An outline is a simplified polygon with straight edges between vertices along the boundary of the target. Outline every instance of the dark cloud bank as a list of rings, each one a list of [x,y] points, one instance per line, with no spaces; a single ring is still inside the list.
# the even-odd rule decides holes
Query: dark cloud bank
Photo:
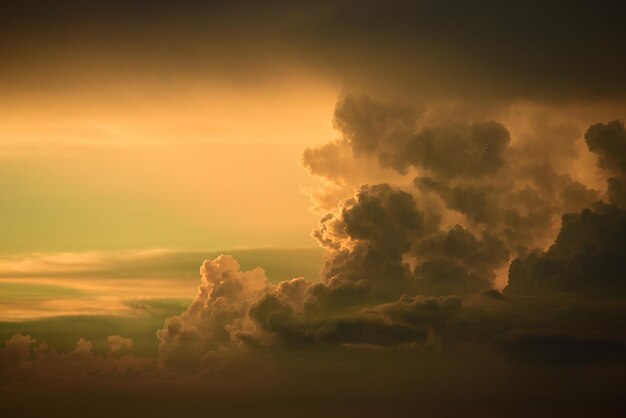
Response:
[[[411,92],[420,97],[470,97],[474,100],[545,99],[554,101],[624,99],[626,92],[626,59],[621,52],[626,34],[625,25],[626,8],[620,1],[538,1],[454,0],[442,2],[430,0],[370,0],[270,1],[130,0],[24,0],[17,2],[7,1],[0,4],[0,23],[4,29],[0,41],[0,51],[5,58],[0,69],[0,84],[9,92],[25,89],[62,89],[92,82],[97,86],[118,78],[154,79],[166,82],[206,76],[256,84],[280,74],[302,71],[325,75],[356,88],[387,94]]]

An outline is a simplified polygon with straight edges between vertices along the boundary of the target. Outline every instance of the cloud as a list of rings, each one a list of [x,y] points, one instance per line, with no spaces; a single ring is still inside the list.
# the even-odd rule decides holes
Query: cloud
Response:
[[[324,217],[313,235],[323,247],[331,251],[323,272],[326,281],[315,286],[310,292],[319,302],[338,307],[362,303],[364,298],[370,296],[375,300],[387,300],[398,297],[407,290],[410,273],[401,256],[410,249],[414,239],[428,231],[432,226],[428,224],[437,221],[428,219],[426,213],[419,210],[413,197],[408,193],[394,190],[386,184],[358,187],[353,198],[344,200],[335,212]]]
[[[534,253],[525,258],[514,260],[511,265],[509,275],[509,283],[504,293],[534,294],[555,291],[565,291],[588,294],[600,294],[610,297],[626,297],[626,282],[622,276],[626,265],[623,258],[626,253],[626,211],[598,201],[592,209],[585,209],[581,213],[564,215],[561,230],[554,244],[544,253]]]
[[[459,226],[445,233],[439,230],[439,220],[420,210],[412,195],[384,185],[360,186],[353,198],[343,201],[335,212],[323,218],[313,236],[329,251],[321,282],[311,283],[299,278],[272,285],[260,269],[242,272],[234,258],[223,256],[205,262],[201,270],[202,280],[196,299],[186,311],[169,319],[159,333],[161,365],[186,374],[230,362],[222,357],[237,355],[264,347],[328,347],[345,345],[391,347],[410,345],[424,346],[437,336],[437,325],[445,321],[443,312],[453,311],[461,305],[460,299],[430,298],[423,294],[447,295],[489,288],[494,276],[490,270],[502,261],[493,261],[487,251],[498,242],[487,236],[479,239]],[[441,266],[470,272],[466,282],[437,273],[428,275],[427,270],[434,262]],[[404,258],[417,243],[428,249],[420,253],[419,267],[414,270]],[[502,258],[502,250],[496,252]]]
[[[578,153],[567,151],[557,159],[549,147],[543,157],[538,139],[515,143],[504,125],[497,123],[441,123],[433,128],[419,125],[419,113],[406,107],[382,104],[365,97],[347,96],[339,101],[334,122],[343,137],[324,148],[306,151],[303,159],[316,174],[332,178],[344,176],[331,150],[336,147],[350,147],[354,163],[373,156],[379,164],[408,177],[411,169],[418,174],[410,188],[384,184],[361,185],[322,219],[312,235],[327,252],[321,282],[313,283],[299,278],[272,285],[261,271],[242,272],[233,258],[221,257],[203,264],[203,279],[195,303],[181,315],[170,318],[159,334],[162,366],[187,373],[211,369],[248,356],[244,353],[280,350],[324,350],[334,347],[386,350],[447,351],[471,342],[495,348],[511,361],[525,361],[546,344],[544,365],[561,363],[571,367],[596,361],[619,347],[621,336],[610,317],[622,306],[589,318],[586,323],[572,329],[558,309],[565,302],[573,312],[584,313],[601,297],[623,298],[620,260],[626,252],[622,242],[622,209],[599,202],[577,214],[564,214],[561,230],[552,247],[543,254],[539,247],[558,226],[557,219],[566,210],[580,210],[600,198],[600,193],[555,170]],[[552,361],[551,348],[571,345],[582,347],[568,360]],[[496,278],[511,260],[508,284],[503,293],[496,291]],[[530,295],[538,300],[532,313],[525,312],[522,301]],[[589,337],[602,322],[606,335],[596,340]],[[552,326],[549,332],[530,332],[543,326]],[[558,131],[567,137],[569,130]]]
[[[623,123],[618,120],[614,120],[606,124],[600,123],[593,125],[586,132],[585,137],[589,150],[597,155],[599,167],[606,169],[611,175],[608,179],[608,193],[610,202],[622,207],[626,207],[626,130]]]
[[[486,233],[479,239],[460,225],[457,225],[445,232],[441,231],[421,241],[414,246],[412,255],[421,262],[414,273],[419,291],[428,294],[444,294],[467,293],[491,288],[495,277],[495,270],[503,266],[509,259],[509,253],[504,242]]]
[[[67,315],[122,315],[127,317],[141,312],[161,315],[160,308],[151,303],[171,303],[173,298],[177,308],[186,306],[192,299],[198,275],[198,265],[206,258],[216,258],[221,252],[191,252],[160,249],[106,252],[100,251],[56,253],[37,253],[0,257],[0,303],[1,309],[0,319],[5,321],[28,320]],[[273,283],[298,275],[317,281],[322,262],[322,249],[315,248],[232,250],[232,254],[247,268],[263,265]]]
[[[0,383],[13,382],[27,379],[50,380],[81,380],[104,379],[118,377],[131,377],[135,378],[149,374],[154,368],[154,360],[127,355],[117,355],[121,342],[126,345],[132,345],[132,340],[117,336],[108,337],[112,342],[109,354],[105,356],[96,355],[93,351],[93,343],[82,338],[77,343],[74,349],[68,352],[58,352],[44,343],[39,343],[29,335],[16,334],[5,343],[4,347],[0,348]]]
[[[401,172],[405,172],[408,167],[408,163],[398,149],[405,145],[415,126],[419,113],[410,107],[395,105],[384,105],[367,97],[359,97],[347,95],[337,103],[334,115],[334,126],[342,135],[350,146],[355,156],[374,155],[378,157],[381,165],[394,168]]]
[[[198,371],[207,354],[244,347],[246,341],[250,339],[254,341],[258,338],[255,325],[248,315],[248,311],[253,303],[273,288],[262,269],[258,268],[247,272],[240,272],[238,263],[231,256],[220,256],[214,260],[205,260],[201,269],[202,280],[196,298],[191,305],[180,315],[169,318],[162,329],[157,334],[160,342],[159,349],[159,361],[166,367],[185,372]]]
[[[579,211],[599,198],[601,194],[571,177],[575,172],[558,172],[557,169],[569,168],[578,156],[576,130],[561,126],[553,127],[544,121],[533,126],[532,134],[520,134],[520,138],[512,137],[506,126],[496,121],[463,121],[452,115],[449,109],[423,109],[419,111],[410,106],[376,101],[369,97],[347,94],[338,101],[335,113],[335,125],[343,137],[329,144],[353,149],[354,158],[368,165],[367,158],[373,158],[383,167],[396,170],[400,176],[394,183],[408,183],[407,176],[413,176],[417,191],[413,193],[423,206],[435,211],[443,219],[457,219],[467,228],[484,231],[503,242],[512,255],[521,254],[533,248],[545,245],[553,236],[558,226],[558,219],[564,211]],[[336,178],[354,177],[334,161],[331,153],[317,152],[325,146],[305,151],[303,161],[313,174],[324,176],[330,181]],[[556,138],[554,145],[546,145],[550,138]]]
[[[626,266],[623,262],[626,246],[624,238],[626,231],[626,213],[623,209],[624,200],[620,190],[624,187],[626,171],[626,130],[621,122],[616,120],[605,124],[595,124],[586,131],[585,138],[590,151],[597,155],[599,167],[608,170],[611,176],[608,180],[608,195],[611,205],[600,201],[579,213],[568,213],[563,215],[561,229],[553,245],[545,252],[535,252],[522,259],[514,260],[510,269],[507,293],[534,294],[552,291],[562,291],[589,294],[599,294],[609,297],[625,297],[626,284],[622,274]]]
[[[527,99],[559,101],[623,99],[626,89],[622,75],[626,67],[626,61],[618,52],[625,34],[620,19],[624,6],[615,2],[549,2],[533,1],[500,3],[492,0],[477,3],[460,0],[446,3],[404,1],[263,2],[238,1],[227,4],[164,1],[151,5],[148,14],[140,0],[119,3],[96,1],[87,6],[76,1],[32,3],[5,6],[1,22],[11,42],[3,45],[6,54],[12,56],[3,69],[4,85],[24,88],[36,80],[45,87],[75,86],[77,73],[82,83],[97,83],[100,73],[97,62],[108,61],[107,75],[114,79],[139,79],[148,68],[159,79],[198,79],[215,77],[239,83],[257,83],[287,72],[306,71],[345,82],[348,87],[425,96],[466,96],[476,100]],[[39,68],[46,68],[47,78],[41,79]],[[250,42],[250,32],[255,32],[254,42]],[[111,35],[110,27],[116,27],[115,36]],[[36,53],[45,49],[47,54]]]
[[[185,278],[196,281],[198,272],[196,266],[207,257],[217,257],[222,251],[201,252],[197,251],[181,251],[155,248],[143,250],[111,251],[53,252],[31,253],[0,257],[0,279],[80,278],[101,279],[172,278],[178,279]],[[316,248],[258,248],[256,249],[237,249],[229,251],[238,258],[243,265],[252,267],[260,263],[264,265],[274,281],[286,278],[295,273],[305,273],[305,277],[316,278],[318,271],[318,261],[321,257],[321,251]],[[289,260],[293,260],[291,265]]]
[[[132,339],[122,337],[118,335],[107,336],[107,341],[109,345],[109,348],[112,353],[117,353],[124,349],[132,348],[133,344]]]

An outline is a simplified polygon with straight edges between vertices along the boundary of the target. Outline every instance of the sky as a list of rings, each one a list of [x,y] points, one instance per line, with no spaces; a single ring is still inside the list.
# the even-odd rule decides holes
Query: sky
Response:
[[[625,7],[614,1],[238,1],[220,3],[199,1],[29,0],[0,4],[0,266],[0,408],[12,416],[296,416],[546,416],[623,416],[622,388],[626,380],[626,282],[626,104]]]

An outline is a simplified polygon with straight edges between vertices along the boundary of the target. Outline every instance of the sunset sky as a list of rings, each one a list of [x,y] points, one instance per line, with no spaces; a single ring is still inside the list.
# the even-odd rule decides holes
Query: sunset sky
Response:
[[[260,1],[24,0],[0,4],[0,399],[11,416],[182,416],[317,416],[488,416],[623,416],[622,389],[626,381],[626,73],[626,8],[614,1]],[[90,405],[108,403],[99,411]]]

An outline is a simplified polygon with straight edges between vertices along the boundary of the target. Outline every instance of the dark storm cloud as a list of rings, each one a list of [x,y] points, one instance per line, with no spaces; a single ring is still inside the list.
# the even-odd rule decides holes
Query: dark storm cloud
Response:
[[[67,85],[75,73],[97,80],[99,67],[103,64],[113,73],[132,75],[158,74],[162,76],[216,73],[228,78],[259,80],[282,68],[300,68],[333,76],[354,87],[398,93],[410,90],[424,96],[440,95],[495,99],[533,98],[558,100],[623,98],[626,90],[623,74],[626,69],[626,60],[620,52],[626,35],[624,25],[625,7],[619,2],[552,1],[499,2],[488,0],[478,2],[388,1],[255,2],[147,1],[4,1],[0,21],[4,29],[0,43],[5,58],[2,74],[6,83],[20,81]]]
[[[555,242],[545,254],[534,253],[523,259],[512,261],[509,274],[509,284],[504,293],[534,294],[552,291],[567,291],[618,297],[626,297],[626,281],[623,276],[626,266],[626,211],[598,201],[592,209],[586,209],[578,214],[567,214],[563,216],[562,228]]]
[[[384,301],[398,297],[408,289],[410,273],[401,256],[411,248],[413,240],[432,229],[426,214],[418,208],[411,194],[391,189],[388,185],[362,186],[356,192],[354,198],[343,201],[336,212],[322,219],[319,227],[313,234],[323,247],[331,250],[323,272],[326,281],[313,286],[311,293],[318,303],[339,307],[347,305],[363,303],[365,294],[371,296],[373,300]]]
[[[494,270],[504,265],[509,258],[509,253],[504,242],[486,233],[479,239],[460,225],[456,226],[446,232],[439,232],[417,243],[413,249],[413,253],[416,258],[423,261],[415,270],[416,285],[420,293],[433,294],[449,294],[473,292],[490,288],[495,277]]]
[[[539,162],[530,142],[519,148],[511,145],[508,130],[499,123],[474,124],[460,123],[418,128],[419,114],[401,106],[387,106],[366,98],[348,96],[338,106],[335,123],[358,163],[364,154],[376,156],[381,165],[388,164],[403,173],[412,168],[430,173],[414,180],[417,187],[403,191],[386,184],[358,186],[351,198],[341,201],[334,211],[323,217],[313,235],[327,252],[321,282],[312,282],[299,278],[272,284],[260,268],[244,272],[232,257],[224,256],[203,263],[197,297],[182,314],[169,317],[159,335],[159,373],[212,376],[241,376],[261,366],[254,355],[269,359],[273,353],[323,351],[345,346],[358,350],[402,350],[445,353],[467,343],[495,347],[514,361],[529,357],[545,343],[547,360],[553,347],[575,346],[576,354],[566,365],[584,364],[614,352],[622,338],[617,322],[601,314],[590,316],[573,329],[561,311],[565,300],[571,315],[582,315],[600,298],[623,298],[622,261],[626,252],[623,210],[600,202],[578,215],[565,215],[560,235],[548,252],[526,255],[520,248],[530,247],[541,233],[552,226],[552,218],[568,207],[580,207],[599,194],[555,171],[547,157]],[[502,295],[493,289],[497,273],[513,256],[521,254],[511,265],[508,287]],[[432,158],[421,160],[421,151],[405,152],[413,141],[423,141]],[[446,211],[455,211],[464,216],[463,224],[445,226]],[[597,329],[603,329],[610,344],[602,344],[605,337],[582,344]],[[530,312],[524,308],[524,297],[530,295],[538,300]],[[554,334],[534,336],[531,331],[546,325]],[[425,141],[420,134],[439,131],[438,141]],[[601,140],[591,147],[605,159]],[[485,160],[483,154],[493,150],[495,156]],[[575,295],[571,300],[558,296],[564,293]],[[615,171],[615,163],[600,162]],[[434,204],[432,198],[440,199],[443,205]],[[619,304],[608,312],[620,312]]]
[[[510,140],[509,134],[505,127],[495,122],[475,124],[452,123],[416,131],[416,127],[419,117],[419,112],[411,107],[380,103],[366,96],[347,95],[337,103],[334,116],[334,124],[354,153],[356,157],[370,155],[376,156],[382,166],[393,168],[402,173],[410,166],[421,166],[441,176],[453,178],[462,176],[479,177],[496,174],[505,162],[502,155]],[[317,148],[321,154],[328,145]],[[312,156],[305,153],[305,163]],[[307,149],[308,154],[315,151]]]
[[[606,124],[600,123],[594,125],[589,128],[585,136],[590,151],[598,155],[599,166],[617,174],[622,175],[626,175],[626,130],[623,123],[619,119]]]
[[[405,155],[397,150],[406,147],[420,113],[409,107],[394,105],[385,105],[366,97],[359,97],[348,95],[337,103],[334,115],[334,125],[341,134],[352,150],[355,156],[374,155],[379,159],[381,165],[394,168],[404,173],[409,165]],[[321,146],[317,152],[321,152],[325,146]],[[306,153],[305,163],[308,159]],[[313,150],[307,150],[310,154]]]
[[[608,180],[608,192],[610,201],[615,204],[622,207],[626,207],[626,130],[623,123],[619,119],[605,124],[601,123],[591,126],[586,132],[585,137],[589,150],[598,156],[598,165],[602,168],[606,169],[611,175]]]
[[[458,297],[436,298],[427,295],[454,295],[489,289],[495,276],[493,271],[507,260],[508,254],[501,242],[487,234],[477,237],[459,225],[447,231],[440,228],[439,219],[420,209],[412,195],[384,185],[358,187],[353,198],[344,200],[336,211],[323,218],[314,235],[328,252],[321,282],[312,283],[300,278],[271,285],[261,270],[242,272],[231,257],[223,257],[205,262],[201,271],[203,278],[196,300],[183,314],[170,318],[159,333],[161,362],[164,367],[186,373],[209,367],[210,361],[231,362],[232,358],[260,348],[324,348],[349,345],[386,348],[404,346],[431,347],[448,316],[456,313],[462,303]],[[406,259],[412,251],[417,261],[414,269]]]
[[[346,147],[352,150],[355,159],[375,158],[381,166],[395,169],[400,174],[407,174],[409,169],[419,173],[413,183],[420,192],[420,199],[425,205],[428,199],[442,202],[448,210],[461,214],[469,221],[469,226],[485,229],[490,235],[503,241],[512,252],[522,253],[538,245],[552,233],[563,211],[580,210],[599,198],[599,193],[572,179],[567,172],[557,172],[575,159],[575,132],[569,129],[552,129],[542,125],[537,127],[532,138],[521,138],[514,145],[507,127],[495,121],[479,122],[464,122],[443,114],[436,118],[443,121],[432,122],[433,117],[422,117],[423,113],[406,106],[378,102],[368,97],[349,94],[339,100],[335,112],[335,125],[341,134],[341,138],[325,145],[305,150],[303,158],[304,164],[313,174],[333,180],[350,174],[342,172],[343,165],[337,163],[337,155],[329,151]]]
[[[622,123],[617,120],[605,124],[601,123],[593,125],[587,130],[585,137],[589,150],[598,156],[598,165],[609,172],[608,185],[608,196],[611,204],[599,202],[579,213],[570,213],[563,215],[561,229],[554,244],[544,253],[536,252],[522,259],[513,260],[510,269],[507,293],[534,294],[552,291],[563,291],[619,297],[624,297],[626,289],[624,255],[626,251],[626,213],[623,209],[623,205],[626,201],[622,193],[625,187],[626,163],[626,131]]]
[[[452,124],[438,129],[427,129],[416,134],[409,143],[407,149],[407,158],[412,165],[419,166],[445,177],[467,177],[472,178],[496,175],[505,162],[502,154],[505,150],[510,140],[509,132],[501,124],[494,122],[488,122],[469,126]]]

